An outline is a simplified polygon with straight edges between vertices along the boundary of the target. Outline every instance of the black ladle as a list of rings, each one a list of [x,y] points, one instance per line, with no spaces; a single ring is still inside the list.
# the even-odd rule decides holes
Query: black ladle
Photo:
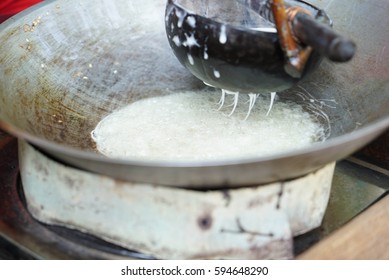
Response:
[[[355,52],[355,44],[339,35],[331,29],[332,23],[325,11],[303,1],[295,0],[280,1],[252,0],[219,1],[215,0],[168,0],[166,10],[166,30],[170,45],[179,61],[197,77],[210,86],[240,93],[255,93],[278,92],[285,90],[293,86],[317,67],[323,57],[328,57],[331,61],[345,62],[351,59]],[[268,26],[261,28],[262,22],[267,22]]]

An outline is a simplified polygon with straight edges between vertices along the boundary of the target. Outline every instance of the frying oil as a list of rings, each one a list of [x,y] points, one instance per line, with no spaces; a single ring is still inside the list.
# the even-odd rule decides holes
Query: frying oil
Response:
[[[252,97],[242,94],[240,102],[236,105],[232,96],[226,95],[223,108],[218,110],[218,97],[214,92],[207,93],[186,92],[145,99],[135,102],[105,117],[96,127],[91,136],[96,143],[98,151],[109,157],[118,158],[153,160],[213,160],[265,156],[301,148],[311,145],[312,143],[325,140],[324,128],[308,113],[299,104],[276,101],[269,114],[269,107],[271,100],[269,95],[256,95],[256,106],[252,107]],[[251,112],[247,119],[247,109],[250,102]],[[229,114],[234,105],[234,114]]]

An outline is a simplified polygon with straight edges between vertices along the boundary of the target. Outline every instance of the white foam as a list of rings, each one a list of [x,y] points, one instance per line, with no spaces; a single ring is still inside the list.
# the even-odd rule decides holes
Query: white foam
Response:
[[[189,35],[185,33],[186,41],[185,40],[182,44],[187,47],[191,48],[191,47],[195,46],[199,47],[200,46],[197,42],[195,38],[193,32],[189,37]]]
[[[187,54],[188,60],[191,65],[194,65],[194,61],[193,57],[189,54]]]
[[[177,27],[180,28],[181,28],[185,19],[186,15],[186,13],[184,12],[182,12],[179,10],[174,11],[176,12],[176,16],[178,17]]]
[[[220,32],[219,41],[221,44],[225,44],[227,42],[227,38],[226,27],[227,26],[223,25],[222,24]]]
[[[176,35],[175,35],[172,40],[173,40],[173,41],[178,48],[179,46],[180,48],[181,44],[179,37]]]
[[[217,111],[218,93],[203,93],[187,92],[141,100],[131,104],[109,115],[100,122],[92,133],[92,137],[101,153],[109,157],[120,158],[152,160],[196,160],[223,159],[262,156],[273,154],[309,146],[313,142],[320,140],[323,135],[323,128],[317,123],[297,104],[278,102],[273,106],[271,117],[266,117],[269,104],[269,95],[258,96],[249,118],[244,120],[247,113],[247,106],[241,102],[237,107],[234,114],[229,117],[223,110]],[[249,100],[248,95],[244,95],[240,97]]]
[[[204,49],[203,58],[206,60],[208,60],[209,56],[208,53],[208,49],[206,45],[205,44]]]
[[[276,31],[278,30],[274,27],[255,27],[254,29],[254,27],[250,29],[263,32],[274,33],[278,32]]]
[[[192,27],[195,28],[196,26],[196,20],[194,16],[188,16],[187,19],[188,24]]]

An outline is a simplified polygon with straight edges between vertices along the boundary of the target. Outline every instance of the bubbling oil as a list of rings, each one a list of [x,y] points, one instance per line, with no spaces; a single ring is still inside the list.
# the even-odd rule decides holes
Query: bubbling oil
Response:
[[[233,97],[226,96],[224,101],[225,105],[221,110],[217,104],[218,96],[213,92],[207,93],[183,92],[165,96],[149,98],[137,101],[109,115],[100,121],[91,134],[98,151],[107,157],[127,159],[156,160],[221,160],[238,158],[266,156],[302,148],[316,142],[325,140],[325,129],[300,105],[293,103],[277,101],[269,114],[270,95],[256,95],[256,106],[252,106],[249,119],[247,117],[247,103],[253,103],[252,97],[243,94],[239,104],[234,103]],[[236,106],[231,116],[228,102],[232,106]]]

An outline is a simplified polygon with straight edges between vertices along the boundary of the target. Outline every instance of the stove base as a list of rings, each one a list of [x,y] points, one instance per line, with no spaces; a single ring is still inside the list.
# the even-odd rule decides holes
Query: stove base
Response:
[[[68,167],[50,159],[25,142],[20,140],[19,145],[20,168],[24,191],[29,211],[38,220],[47,224],[64,226],[88,233],[123,247],[141,252],[158,258],[171,259],[237,259],[280,259],[293,257],[293,237],[320,226],[328,202],[335,163],[331,164],[316,172],[295,180],[262,186],[229,190],[204,192],[125,182]]]

